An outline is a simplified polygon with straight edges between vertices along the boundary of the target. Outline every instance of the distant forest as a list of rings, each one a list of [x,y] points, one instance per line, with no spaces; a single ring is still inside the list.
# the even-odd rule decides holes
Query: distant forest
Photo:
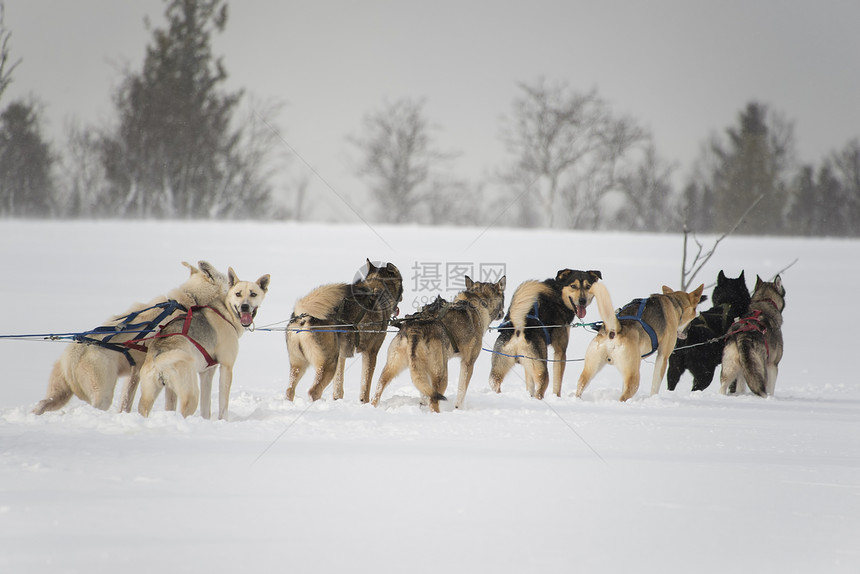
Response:
[[[860,236],[860,138],[835,143],[833,151],[817,165],[798,163],[792,120],[765,102],[742,103],[735,119],[717,133],[707,136],[683,186],[674,183],[677,165],[661,155],[650,132],[635,118],[618,114],[596,90],[579,91],[565,83],[545,78],[521,84],[500,129],[506,153],[486,181],[468,181],[457,176],[452,161],[456,154],[438,147],[422,100],[404,99],[384,103],[363,115],[359,138],[345,136],[359,158],[354,174],[366,185],[368,221],[456,225],[497,225],[563,229],[722,233],[736,225],[739,234]],[[112,97],[115,119],[109,128],[70,126],[61,150],[45,142],[37,97],[7,102],[3,95],[24,61],[13,54],[12,27],[0,19],[0,216],[8,218],[125,218],[302,220],[315,200],[308,192],[309,174],[276,183],[273,153],[280,139],[275,127],[279,106],[248,103],[245,92],[227,92],[224,61],[211,52],[211,39],[228,25],[228,4],[223,0],[173,0],[166,3],[163,28],[153,27],[141,69],[124,72]],[[291,199],[287,205],[274,201],[275,187]]]

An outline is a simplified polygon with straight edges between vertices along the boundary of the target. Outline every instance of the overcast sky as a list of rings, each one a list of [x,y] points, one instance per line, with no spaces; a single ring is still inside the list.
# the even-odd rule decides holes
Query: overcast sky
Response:
[[[476,180],[505,161],[499,140],[500,118],[509,112],[519,82],[532,82],[542,77],[585,91],[595,87],[617,112],[630,114],[653,132],[660,153],[686,170],[708,135],[735,123],[738,112],[751,100],[763,101],[793,121],[801,161],[816,162],[860,133],[860,0],[626,1],[415,1],[348,0],[278,1],[244,0],[231,2],[227,33],[214,39],[214,52],[224,57],[232,88],[241,87],[259,99],[278,99],[287,103],[279,122],[285,140],[332,185],[348,192],[354,152],[344,138],[359,131],[362,116],[386,102],[405,97],[426,99],[425,113],[436,126],[439,147],[462,153],[455,166],[462,176]],[[12,31],[11,54],[23,59],[5,99],[33,95],[45,105],[46,132],[61,144],[64,123],[74,118],[87,124],[109,122],[113,117],[110,97],[125,66],[139,71],[150,35],[142,23],[147,15],[157,27],[163,23],[164,3],[160,0],[5,0],[5,24]]]

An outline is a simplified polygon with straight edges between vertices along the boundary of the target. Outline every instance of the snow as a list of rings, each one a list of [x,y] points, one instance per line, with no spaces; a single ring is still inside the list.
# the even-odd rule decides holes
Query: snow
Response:
[[[729,237],[698,278],[712,284],[720,268],[733,277],[743,268],[751,288],[757,272],[766,279],[798,259],[783,275],[787,293],[784,356],[774,398],[722,397],[716,381],[704,392],[691,394],[688,374],[676,390],[649,397],[646,383],[629,403],[618,403],[622,385],[616,369],[604,368],[579,401],[572,396],[581,363],[568,364],[562,396],[539,401],[527,397],[520,366],[508,375],[498,395],[488,388],[489,355],[480,357],[463,410],[443,402],[441,415],[427,412],[405,372],[389,386],[378,409],[358,402],[358,358],[347,363],[346,399],[307,402],[310,374],[300,382],[295,404],[284,401],[288,362],[282,332],[259,329],[242,337],[228,421],[208,421],[164,411],[160,399],[151,418],[96,410],[74,398],[62,411],[37,417],[29,412],[44,394],[51,365],[67,343],[0,339],[0,569],[4,572],[229,572],[233,571],[358,572],[860,572],[860,390],[849,362],[856,341],[833,323],[853,299],[853,289],[838,298],[835,286],[855,284],[859,241]],[[259,328],[286,320],[296,299],[321,283],[351,280],[365,259],[395,262],[404,274],[406,292],[400,313],[431,292],[421,288],[433,263],[443,271],[448,264],[505,263],[510,295],[521,280],[549,278],[560,268],[600,269],[617,305],[680,282],[680,236],[352,225],[180,222],[4,222],[0,226],[4,313],[0,335],[84,331],[137,301],[146,301],[182,282],[188,274],[179,261],[207,259],[224,271],[231,265],[244,280],[272,273],[271,289],[256,319]],[[568,357],[581,358],[592,334],[574,328]],[[456,359],[451,362],[449,399],[459,370]],[[649,380],[654,361],[645,360],[642,379]],[[593,306],[585,320],[598,320]]]

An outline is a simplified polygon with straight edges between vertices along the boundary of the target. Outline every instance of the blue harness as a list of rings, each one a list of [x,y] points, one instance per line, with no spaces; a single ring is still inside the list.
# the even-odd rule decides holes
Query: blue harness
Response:
[[[136,364],[129,350],[130,348],[145,351],[145,347],[137,345],[136,340],[145,337],[154,331],[161,322],[176,311],[187,312],[187,308],[172,299],[129,314],[123,317],[121,321],[115,325],[98,327],[86,333],[76,335],[73,339],[77,342],[96,345],[111,350],[122,353],[133,368]],[[135,323],[131,323],[142,313],[153,309],[161,309],[161,313],[155,318],[150,321]],[[110,341],[114,336],[124,332],[135,332],[141,334],[135,340],[117,343]],[[87,335],[95,335],[107,334],[101,338],[92,338]]]
[[[638,303],[639,305],[636,315],[617,315],[617,320],[632,320],[638,322],[649,336],[651,341],[652,348],[650,352],[642,355],[643,358],[651,355],[657,351],[658,347],[658,339],[656,333],[652,327],[642,320],[642,317],[648,298],[642,299],[635,299],[628,304],[624,309]]]
[[[526,320],[531,319],[535,320],[540,326],[543,332],[544,338],[547,345],[551,345],[551,335],[548,329],[540,319],[538,315],[539,307],[538,302],[535,301],[531,314],[526,314]],[[509,329],[513,327],[513,323],[509,320],[499,325],[496,329]]]

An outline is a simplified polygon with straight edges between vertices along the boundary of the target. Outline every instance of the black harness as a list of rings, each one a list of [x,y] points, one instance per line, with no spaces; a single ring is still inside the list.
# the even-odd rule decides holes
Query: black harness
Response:
[[[548,346],[551,344],[551,335],[547,326],[543,323],[539,317],[539,302],[536,300],[532,309],[531,313],[526,315],[526,320],[531,319],[538,323],[542,330],[544,336],[545,342]],[[508,320],[495,328],[499,330],[513,328],[513,324],[512,320]]]
[[[137,366],[130,353],[130,349],[146,352],[146,348],[138,342],[145,338],[157,329],[162,321],[177,311],[187,312],[186,308],[174,300],[170,300],[130,313],[122,318],[116,325],[98,327],[86,333],[75,335],[73,339],[79,343],[99,346],[123,354],[131,367]],[[153,309],[161,309],[159,315],[152,320],[138,323],[133,323],[141,313],[152,310]],[[118,334],[132,332],[140,334],[133,340],[124,342],[112,342],[112,338]],[[94,338],[88,335],[102,335],[106,335],[101,338]]]

